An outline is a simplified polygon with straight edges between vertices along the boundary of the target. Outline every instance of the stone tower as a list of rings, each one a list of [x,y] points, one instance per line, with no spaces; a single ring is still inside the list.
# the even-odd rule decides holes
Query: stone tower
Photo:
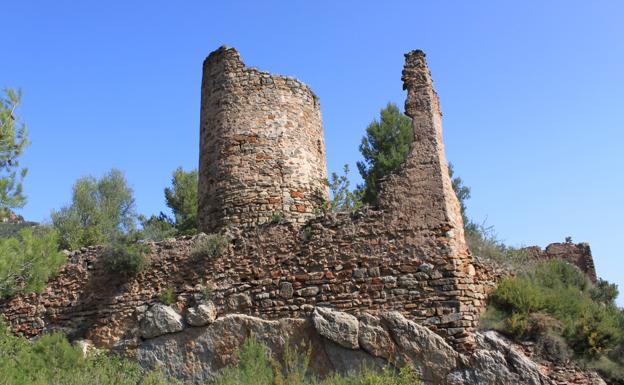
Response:
[[[246,67],[235,49],[222,47],[209,55],[204,62],[201,95],[199,181],[199,230],[207,233],[213,232],[225,225],[252,226],[280,218],[293,223],[302,223],[314,216],[328,196],[324,138],[318,99],[309,87],[293,78],[271,74]]]

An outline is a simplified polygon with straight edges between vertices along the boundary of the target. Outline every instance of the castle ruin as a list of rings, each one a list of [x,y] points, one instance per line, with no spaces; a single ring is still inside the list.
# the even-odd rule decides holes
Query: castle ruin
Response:
[[[151,266],[136,276],[125,277],[109,273],[100,258],[104,249],[98,246],[70,253],[68,262],[41,294],[21,294],[0,303],[0,309],[14,331],[32,337],[49,330],[61,330],[72,338],[86,338],[99,347],[116,348],[130,354],[154,354],[153,335],[140,331],[146,312],[155,305],[162,290],[171,289],[176,299],[170,310],[180,315],[180,329],[198,330],[182,320],[201,299],[203,286],[212,285],[212,301],[218,318],[233,315],[253,316],[263,320],[308,319],[319,308],[332,308],[356,317],[375,316],[393,312],[436,333],[457,349],[471,350],[485,295],[465,242],[459,204],[452,188],[444,152],[439,104],[422,50],[407,53],[402,78],[407,91],[406,114],[412,118],[414,141],[404,164],[381,183],[378,207],[367,207],[354,214],[325,214],[316,207],[327,198],[325,154],[319,104],[309,87],[291,78],[276,76],[245,67],[236,50],[222,47],[208,56],[204,63],[202,85],[199,226],[204,233],[226,228],[230,242],[216,259],[196,259],[191,255],[198,238],[184,237],[171,241],[149,243]],[[270,220],[275,214],[284,215],[280,221]]]

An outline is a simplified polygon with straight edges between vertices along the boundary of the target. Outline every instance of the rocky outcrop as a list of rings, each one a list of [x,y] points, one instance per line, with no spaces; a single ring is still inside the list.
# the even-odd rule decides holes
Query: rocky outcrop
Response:
[[[189,325],[194,326],[204,326],[209,324],[213,322],[217,315],[217,311],[215,306],[213,302],[209,301],[209,302],[200,304],[187,310],[187,321]]]
[[[140,323],[140,335],[144,338],[153,338],[162,335],[182,331],[184,328],[182,316],[169,306],[161,304],[155,304],[146,311]]]
[[[499,384],[554,385],[559,383],[549,377],[549,372],[532,360],[518,347],[494,331],[476,333],[476,348],[472,353],[459,352],[433,331],[406,318],[398,312],[390,312],[379,317],[362,313],[359,318],[330,308],[317,307],[310,318],[288,318],[280,320],[266,320],[244,315],[228,315],[217,319],[208,326],[187,328],[181,333],[167,334],[142,341],[133,350],[139,363],[148,368],[161,367],[174,376],[200,383],[213,378],[222,369],[236,360],[236,351],[247,338],[254,338],[266,346],[277,359],[281,359],[286,345],[299,346],[303,343],[311,354],[310,367],[313,373],[322,377],[334,372],[346,373],[358,370],[363,367],[380,369],[387,365],[412,365],[424,383],[431,385],[480,385]],[[598,377],[578,372],[574,378],[583,379],[569,384],[598,385],[604,384]]]
[[[359,349],[358,337],[359,323],[357,318],[349,314],[322,307],[317,307],[314,311],[312,318],[316,330],[323,336],[346,348],[355,349]]]

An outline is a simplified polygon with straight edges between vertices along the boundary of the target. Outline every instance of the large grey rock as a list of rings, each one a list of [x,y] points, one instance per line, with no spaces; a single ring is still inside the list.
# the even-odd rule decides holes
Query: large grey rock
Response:
[[[351,315],[325,307],[316,307],[313,313],[312,317],[314,325],[319,334],[336,343],[344,347],[351,349],[359,349],[358,337],[359,323],[357,318]]]
[[[383,327],[379,319],[371,315],[364,313],[359,320],[359,330],[358,339],[360,347],[374,357],[381,357],[388,359],[395,355],[395,346],[388,332]]]
[[[438,384],[445,383],[446,376],[460,365],[462,357],[441,337],[429,329],[405,318],[401,313],[394,311],[383,315],[381,319],[398,347],[398,355],[394,361],[401,365],[412,364],[423,381],[427,383]]]
[[[278,360],[282,359],[286,345],[300,346],[302,342],[311,353],[310,368],[311,372],[322,377],[333,372],[344,373],[356,371],[362,368],[379,369],[389,364],[398,366],[413,365],[425,385],[496,385],[503,384],[526,385],[555,385],[553,381],[541,374],[538,365],[526,356],[509,341],[496,332],[475,333],[475,352],[459,354],[439,336],[425,327],[407,319],[398,312],[391,312],[377,317],[365,314],[358,319],[345,313],[327,308],[317,307],[312,318],[298,319],[265,320],[240,314],[229,315],[217,319],[208,326],[187,328],[181,333],[168,334],[142,341],[133,350],[140,365],[147,368],[162,367],[169,375],[199,383],[210,381],[222,369],[236,360],[235,352],[247,338],[251,337],[266,346]],[[582,382],[594,385],[603,385],[598,376],[596,382]]]
[[[310,366],[314,373],[322,375],[342,368],[334,364],[325,352],[325,343],[315,330],[310,319],[297,319],[287,318],[277,321],[261,319],[245,315],[233,314],[216,319],[210,326],[187,328],[181,333],[170,334],[143,341],[136,349],[136,357],[140,365],[146,368],[162,367],[169,375],[203,384],[210,380],[222,369],[236,361],[236,351],[247,338],[253,338],[267,347],[278,359],[282,357],[285,345],[298,346],[303,342],[312,350]]]
[[[155,304],[145,312],[140,323],[140,335],[144,338],[152,338],[166,334],[182,331],[184,327],[181,314],[179,314],[172,308],[163,304]]]
[[[217,311],[215,306],[212,301],[208,301],[208,302],[200,304],[194,307],[187,309],[187,323],[192,326],[198,327],[207,325],[211,323],[216,319]]]
[[[476,333],[475,340],[478,347],[470,358],[470,363],[466,368],[458,370],[447,377],[447,383],[461,385],[486,384],[506,384],[545,385],[554,383],[541,374],[537,365],[498,333],[493,331],[489,331],[481,333]]]

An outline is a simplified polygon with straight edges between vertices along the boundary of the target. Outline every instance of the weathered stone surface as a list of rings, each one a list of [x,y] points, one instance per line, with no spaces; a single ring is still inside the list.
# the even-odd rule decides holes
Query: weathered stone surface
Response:
[[[361,349],[344,347],[320,334],[313,320],[288,318],[277,321],[269,321],[242,315],[229,315],[218,319],[209,326],[185,329],[182,333],[169,334],[141,342],[136,351],[136,357],[141,365],[149,368],[162,367],[171,375],[200,383],[206,382],[234,360],[234,353],[247,337],[251,336],[268,347],[278,360],[283,354],[286,340],[294,347],[304,343],[311,353],[310,365],[312,373],[322,376],[335,372],[345,374],[365,367],[369,369],[381,369],[390,363],[401,366],[406,364],[413,365],[420,374],[425,385],[491,385],[508,384],[531,385],[553,385],[563,383],[549,378],[540,371],[540,367],[510,342],[495,332],[476,333],[476,346],[474,353],[468,354],[459,353],[434,333],[396,313],[389,313],[382,321],[369,315],[362,315],[359,320],[361,326],[360,333]],[[567,377],[575,379],[564,383],[582,385],[603,385],[602,380],[593,374],[586,375],[573,369]],[[347,314],[330,309],[325,314],[324,320],[343,317]],[[391,328],[391,336],[384,334],[384,325]]]
[[[388,359],[394,356],[395,352],[395,346],[388,332],[383,327],[379,319],[369,314],[364,313],[359,320],[359,330],[358,339],[360,347],[374,357],[381,357]]]
[[[288,282],[281,282],[280,285],[280,289],[279,293],[282,298],[289,299],[293,297],[294,290],[293,289],[292,283]]]
[[[199,206],[199,229],[210,234],[226,224],[238,226],[252,226],[273,221],[287,221],[300,225],[315,216],[323,200],[329,197],[327,185],[323,182],[327,177],[323,131],[318,99],[308,86],[295,79],[261,72],[245,66],[234,48],[220,48],[209,55],[204,62],[203,71],[200,127]]]
[[[200,304],[194,307],[187,309],[187,316],[186,314],[187,323],[192,326],[204,326],[209,324],[213,322],[217,315],[217,311],[215,306],[212,301],[208,301],[208,302]]]
[[[182,316],[169,306],[162,304],[156,304],[147,310],[142,319],[140,325],[140,333],[143,338],[153,338],[164,334],[173,333],[183,330],[184,326],[182,320]]]
[[[483,383],[488,384],[502,383],[510,384],[542,385],[551,383],[546,377],[541,374],[537,365],[523,354],[512,346],[510,342],[505,340],[496,332],[491,331],[477,334],[476,339],[478,348],[474,353],[467,368],[450,374],[448,378],[449,383],[461,385],[479,384]]]
[[[356,317],[346,313],[323,307],[316,307],[313,314],[313,319],[314,325],[319,334],[336,343],[346,348],[355,349],[359,348],[358,337],[359,323]]]
[[[235,312],[240,311],[252,306],[252,301],[249,295],[245,293],[238,293],[232,295],[228,297],[227,302],[227,306],[228,310]]]
[[[439,383],[443,382],[447,375],[460,365],[461,359],[460,354],[455,350],[441,337],[425,327],[408,320],[404,316],[397,312],[390,312],[381,316],[384,324],[389,331],[392,338],[398,346],[398,358],[399,363],[404,364],[410,363],[414,366],[422,379],[427,382],[435,383]]]

